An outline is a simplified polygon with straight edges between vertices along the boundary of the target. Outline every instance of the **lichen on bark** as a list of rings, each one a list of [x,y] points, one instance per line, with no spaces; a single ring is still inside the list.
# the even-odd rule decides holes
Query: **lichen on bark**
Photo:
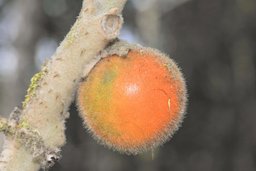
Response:
[[[29,88],[27,89],[27,93],[23,102],[22,103],[22,107],[25,108],[27,104],[36,93],[35,92],[37,88],[38,88],[40,83],[39,83],[42,79],[45,74],[47,73],[47,69],[46,66],[43,66],[42,70],[34,75],[31,79],[31,82]]]

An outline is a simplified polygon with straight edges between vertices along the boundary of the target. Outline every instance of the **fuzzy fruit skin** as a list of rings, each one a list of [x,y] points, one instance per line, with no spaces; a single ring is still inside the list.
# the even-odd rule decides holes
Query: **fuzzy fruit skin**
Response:
[[[130,154],[136,154],[154,148],[168,140],[178,128],[182,122],[186,101],[186,89],[182,74],[175,63],[169,58],[157,51],[145,48],[146,49],[134,49],[130,50],[126,57],[122,57],[115,55],[108,56],[100,60],[91,71],[86,79],[80,85],[78,95],[78,104],[81,116],[84,120],[86,126],[96,139],[102,143],[118,151]]]

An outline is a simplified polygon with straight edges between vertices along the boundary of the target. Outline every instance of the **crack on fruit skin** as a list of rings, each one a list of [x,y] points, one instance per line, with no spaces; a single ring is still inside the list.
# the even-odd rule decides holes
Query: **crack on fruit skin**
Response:
[[[171,111],[171,99],[169,97],[168,102],[168,107],[170,113]]]
[[[162,91],[160,92],[164,93],[164,96],[165,94],[168,99],[167,102],[168,110],[171,114],[171,99],[168,95],[166,91],[162,89],[154,89],[152,90]]]
[[[166,91],[162,89],[152,89],[155,90],[163,92],[168,98],[168,95]]]

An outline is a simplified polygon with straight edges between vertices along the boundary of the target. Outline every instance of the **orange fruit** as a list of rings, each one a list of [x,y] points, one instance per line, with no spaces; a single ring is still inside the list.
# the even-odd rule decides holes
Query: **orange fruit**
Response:
[[[110,55],[100,60],[90,72],[85,80],[80,84],[78,94],[78,104],[81,116],[84,120],[86,126],[95,138],[100,142],[116,150],[130,154],[136,154],[154,148],[168,140],[178,128],[183,118],[186,100],[186,89],[182,74],[177,66],[172,60],[161,53],[155,50],[140,47],[131,49],[125,57],[114,55]]]

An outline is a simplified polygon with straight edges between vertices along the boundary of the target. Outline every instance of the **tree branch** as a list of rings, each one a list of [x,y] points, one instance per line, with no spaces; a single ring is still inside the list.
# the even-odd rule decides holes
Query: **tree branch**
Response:
[[[23,103],[23,107],[18,116],[12,117],[12,120],[15,124],[14,128],[18,128],[24,132],[20,135],[15,129],[15,136],[7,136],[4,149],[1,155],[0,164],[0,170],[15,171],[35,171],[42,167],[46,167],[48,162],[50,163],[59,157],[55,155],[65,143],[65,119],[69,116],[68,111],[70,105],[74,98],[78,83],[80,80],[84,66],[92,61],[97,54],[107,45],[107,43],[118,36],[123,21],[121,16],[121,12],[127,0],[84,0],[83,7],[77,20],[66,37],[58,48],[50,61],[43,67],[42,71],[33,77],[28,93]],[[7,124],[5,120],[0,119],[0,124]],[[27,141],[21,141],[25,139]]]

